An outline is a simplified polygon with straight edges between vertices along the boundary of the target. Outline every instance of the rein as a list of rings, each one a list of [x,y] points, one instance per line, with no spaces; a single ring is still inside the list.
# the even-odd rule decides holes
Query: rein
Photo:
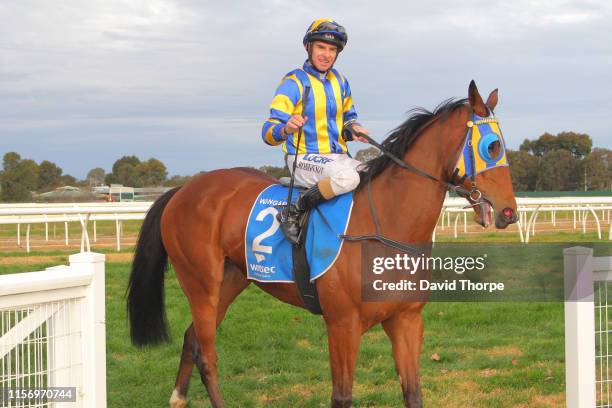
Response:
[[[468,176],[461,177],[456,184],[452,182],[457,178],[457,170],[454,171],[449,178],[450,181],[440,179],[426,172],[415,167],[403,160],[384,148],[384,146],[362,132],[356,132],[356,135],[365,139],[372,145],[379,149],[382,153],[394,162],[398,166],[408,171],[443,185],[448,191],[453,191],[461,197],[465,198],[471,203],[467,208],[479,205],[484,218],[485,211],[485,207],[489,202],[477,187],[475,181],[475,176],[471,176],[471,184],[472,188],[468,190],[461,185]],[[369,174],[367,183],[369,207],[375,226],[375,235],[354,236],[344,235],[340,235],[341,239],[354,242],[370,240],[374,240],[379,242],[386,246],[407,252],[414,252],[416,246],[403,243],[381,235],[381,228],[374,202],[371,189],[371,174]],[[470,107],[468,116],[470,120],[467,123],[466,133],[463,139],[465,141],[474,123],[474,113]],[[452,157],[455,159],[460,155],[463,144],[461,144],[458,150]],[[439,118],[435,118],[423,126],[419,131],[421,131]]]

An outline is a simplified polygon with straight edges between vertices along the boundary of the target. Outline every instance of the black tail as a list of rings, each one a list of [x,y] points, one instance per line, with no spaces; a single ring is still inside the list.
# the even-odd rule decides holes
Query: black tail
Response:
[[[130,331],[132,343],[139,346],[150,344],[155,344],[169,340],[168,330],[164,305],[164,277],[168,262],[167,250],[163,246],[160,227],[162,214],[168,202],[181,187],[177,187],[167,192],[157,199],[147,213],[141,228],[136,248],[128,287],[127,300],[127,308],[130,325]]]

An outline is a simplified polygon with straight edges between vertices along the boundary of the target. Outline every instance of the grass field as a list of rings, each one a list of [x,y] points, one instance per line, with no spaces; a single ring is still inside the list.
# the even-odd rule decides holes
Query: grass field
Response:
[[[562,302],[439,303],[431,302],[425,308],[425,334],[420,367],[424,401],[428,407],[537,407],[564,406],[564,334]],[[218,347],[221,390],[228,407],[311,407],[328,406],[331,387],[325,328],[321,318],[281,303],[254,287],[249,287],[232,306],[220,330],[217,343]],[[191,320],[186,300],[170,270],[166,284],[166,307],[172,333],[172,342],[163,346],[138,349],[130,345],[124,297],[130,266],[130,250],[119,254],[109,251],[106,265],[107,287],[107,379],[109,407],[165,407],[173,387],[184,330]],[[358,407],[401,407],[401,394],[390,351],[390,344],[379,326],[363,336],[354,389],[354,405]],[[18,252],[2,254],[0,273],[38,270],[67,261],[68,251],[26,253]],[[188,399],[190,407],[209,407],[207,397],[195,370]],[[565,235],[549,236],[550,241],[566,240]],[[603,245],[599,251],[609,252],[609,246]],[[492,239],[483,234],[482,242]],[[581,235],[572,235],[574,242]]]
[[[429,407],[562,407],[565,403],[563,302],[547,302],[429,303],[424,310],[425,332],[421,365],[421,379],[425,404]],[[331,388],[325,327],[321,318],[279,302],[253,286],[247,289],[232,306],[220,330],[217,340],[221,389],[228,407],[328,407]],[[124,298],[130,267],[131,248],[118,253],[110,250],[100,250],[106,253],[107,367],[108,406],[142,408],[167,406],[178,365],[183,332],[191,320],[186,300],[171,270],[166,278],[166,307],[172,333],[171,343],[157,347],[138,349],[130,345]],[[354,388],[354,406],[359,407],[401,407],[401,394],[390,351],[390,345],[383,331],[378,327],[363,335]],[[54,249],[27,254],[22,251],[5,252],[0,259],[0,274],[37,270],[66,262],[71,251]],[[595,234],[545,233],[536,236],[539,242],[594,242]],[[195,370],[188,398],[190,408],[211,406]],[[508,242],[507,234],[483,233],[469,239],[481,243]],[[526,258],[543,258],[542,246],[524,246]],[[608,242],[597,244],[596,255],[611,255],[612,247]],[[549,248],[549,252],[558,253],[565,244]],[[440,242],[457,242],[450,237],[441,237]],[[129,227],[137,231],[137,224]],[[459,242],[469,241],[464,236]]]

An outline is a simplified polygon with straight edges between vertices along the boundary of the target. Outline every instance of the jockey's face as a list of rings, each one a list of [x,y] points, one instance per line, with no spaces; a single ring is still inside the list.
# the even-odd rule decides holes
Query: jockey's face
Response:
[[[337,46],[320,41],[315,41],[310,44],[311,50],[311,61],[314,66],[318,71],[323,72],[327,72],[333,65],[335,61],[337,56],[338,50]]]

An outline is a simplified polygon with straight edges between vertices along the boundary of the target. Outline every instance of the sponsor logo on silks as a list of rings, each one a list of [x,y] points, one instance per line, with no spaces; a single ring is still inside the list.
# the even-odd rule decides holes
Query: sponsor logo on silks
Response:
[[[324,169],[322,166],[315,165],[310,163],[306,163],[300,162],[298,164],[298,168],[305,171],[313,172],[318,174],[322,174]]]
[[[499,126],[498,121],[495,117],[483,118],[474,114],[474,121],[468,121],[467,125],[468,129],[468,133],[463,145],[460,157],[457,162],[456,167],[459,176],[473,177],[485,171],[498,167],[508,166],[504,140]]]
[[[302,160],[321,164],[326,164],[334,161],[334,159],[315,154],[306,154],[303,158]]]

